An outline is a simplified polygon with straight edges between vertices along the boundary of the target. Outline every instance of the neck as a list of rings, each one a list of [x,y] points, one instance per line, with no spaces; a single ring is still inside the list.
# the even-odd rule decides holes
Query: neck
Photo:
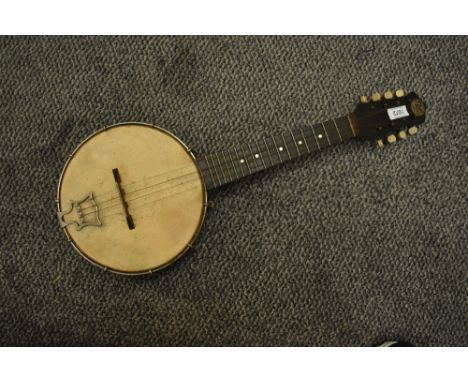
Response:
[[[215,154],[197,157],[197,159],[207,190],[212,189],[296,158],[303,155],[309,154],[315,151],[319,151],[329,146],[338,144],[356,136],[356,131],[352,124],[349,116],[346,116],[302,128],[291,129],[281,134],[265,138],[261,141],[248,143],[240,147],[223,151]]]

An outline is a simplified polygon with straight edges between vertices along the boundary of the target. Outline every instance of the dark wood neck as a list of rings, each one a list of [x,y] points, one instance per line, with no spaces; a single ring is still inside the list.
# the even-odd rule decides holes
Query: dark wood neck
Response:
[[[265,138],[259,142],[254,142],[235,148],[226,150],[215,154],[197,157],[197,159],[207,190],[212,189],[285,162],[306,154],[321,150],[329,146],[337,144],[356,136],[356,133],[349,116],[345,116],[307,127],[292,129],[281,134]]]

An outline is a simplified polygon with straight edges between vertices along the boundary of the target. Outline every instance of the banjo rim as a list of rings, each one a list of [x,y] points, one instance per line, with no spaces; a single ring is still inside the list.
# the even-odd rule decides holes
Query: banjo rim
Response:
[[[97,135],[107,130],[127,125],[137,125],[152,128],[168,135],[177,141],[185,150],[191,159],[200,176],[200,180],[203,193],[203,208],[199,223],[191,239],[182,251],[167,262],[154,268],[142,271],[124,271],[107,266],[100,263],[89,256],[83,251],[79,247],[73,240],[64,226],[62,229],[66,236],[68,241],[77,252],[90,263],[106,271],[121,275],[130,276],[148,275],[168,267],[185,254],[189,250],[193,248],[193,243],[197,240],[205,219],[208,204],[206,187],[204,178],[197,163],[196,158],[191,149],[179,138],[171,132],[156,125],[142,122],[122,122],[106,126],[92,133],[79,143],[73,151],[68,157],[60,175],[57,189],[56,200],[57,213],[61,212],[61,205],[60,194],[64,175],[70,162],[81,147],[88,141]]]

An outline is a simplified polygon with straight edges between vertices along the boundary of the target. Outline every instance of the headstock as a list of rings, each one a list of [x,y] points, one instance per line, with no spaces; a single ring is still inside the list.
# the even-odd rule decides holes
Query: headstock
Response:
[[[350,116],[357,131],[357,135],[362,138],[376,141],[379,147],[383,147],[385,143],[393,143],[400,139],[404,139],[409,135],[415,135],[418,129],[417,126],[421,124],[425,121],[426,109],[426,104],[413,92],[406,94],[401,88],[394,93],[390,91],[386,91],[382,96],[380,93],[374,93],[371,97],[363,96],[360,97],[360,102]]]

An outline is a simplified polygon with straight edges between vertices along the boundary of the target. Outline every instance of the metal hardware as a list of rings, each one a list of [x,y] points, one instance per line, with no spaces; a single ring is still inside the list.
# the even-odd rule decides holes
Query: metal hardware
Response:
[[[70,209],[66,211],[57,211],[60,227],[63,228],[67,226],[72,224],[76,226],[76,230],[79,231],[87,226],[102,226],[102,223],[99,218],[99,214],[98,207],[94,199],[93,192],[90,192],[87,196],[82,199],[78,201],[70,200]],[[76,213],[77,220],[71,220],[67,222],[64,217],[72,212],[74,209]],[[87,204],[87,207],[93,207],[95,213],[83,213],[83,204]],[[88,216],[95,217],[88,220]]]
[[[392,134],[387,136],[387,141],[390,143],[395,143],[396,141],[396,136]]]
[[[408,133],[411,135],[413,135],[417,133],[418,129],[416,126],[413,126],[408,129]]]
[[[214,202],[212,201],[206,201],[205,206],[208,208],[213,208],[214,206]]]
[[[393,97],[393,93],[390,91],[386,91],[384,94],[384,98],[388,100],[392,99]]]

